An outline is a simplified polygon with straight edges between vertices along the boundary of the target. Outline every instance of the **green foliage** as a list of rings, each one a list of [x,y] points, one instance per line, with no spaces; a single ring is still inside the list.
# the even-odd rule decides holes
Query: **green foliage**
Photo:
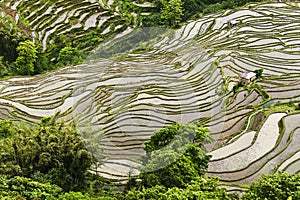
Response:
[[[157,185],[150,188],[146,188],[148,189],[143,188],[141,191],[137,190],[132,190],[127,193],[126,198],[128,200],[145,200],[152,199],[150,200],[155,199],[157,200],[162,199],[166,199],[166,195],[165,194],[167,190],[164,186]]]
[[[250,0],[252,1],[246,0],[203,0],[200,2],[204,2],[201,4],[204,5],[202,11],[205,14],[210,13],[214,13],[220,11],[220,10],[229,9],[235,8],[240,6],[244,5],[249,2],[260,2],[264,0]]]
[[[182,20],[183,12],[183,4],[182,0],[160,0],[162,7],[160,13],[160,17],[162,21],[162,23],[172,27],[177,27]]]
[[[19,43],[27,39],[29,39],[29,37],[20,30],[16,24],[14,20],[13,20],[9,17],[4,16],[0,18],[0,56],[3,56],[3,61],[10,63],[11,63],[16,60],[17,56],[17,52],[16,49]]]
[[[204,143],[209,142],[213,139],[208,135],[208,129],[203,127],[199,127],[195,124],[189,123],[191,124],[176,124],[164,128],[154,133],[149,142],[146,143],[145,148],[147,154],[143,161],[143,165],[141,169],[142,173],[139,175],[142,180],[142,185],[146,187],[152,187],[158,184],[168,188],[173,187],[183,187],[192,180],[203,175],[205,170],[208,166],[210,156],[206,155],[207,151],[204,147]]]
[[[254,70],[254,74],[255,73],[257,78],[261,78],[262,77],[263,69],[262,68]]]
[[[34,65],[36,61],[37,57],[37,51],[35,46],[33,42],[29,40],[27,40],[23,42],[20,42],[18,47],[17,48],[18,56],[14,64],[19,75],[28,75],[33,74],[34,70]]]
[[[235,84],[232,89],[233,93],[236,94],[239,90],[239,89],[243,87],[242,83],[240,82],[239,82]]]
[[[39,74],[45,71],[49,70],[54,69],[54,64],[50,62],[49,58],[46,53],[40,51],[42,51],[41,49],[39,52],[38,50],[37,56],[38,56],[37,60],[35,64],[34,72],[35,74]]]
[[[141,13],[137,6],[133,5],[131,0],[115,0],[113,6],[118,7],[118,12],[123,21],[125,22],[127,26],[130,26],[137,25],[134,20],[134,17],[132,15],[133,12],[137,14]]]
[[[155,133],[151,136],[150,140],[145,143],[145,151],[149,153],[150,152],[160,149],[170,143],[173,138],[178,134],[178,130],[180,125],[178,123],[174,124],[175,125],[165,127],[159,130],[154,132]]]
[[[151,188],[144,188],[141,190],[130,190],[126,196],[126,199],[131,200],[146,200],[150,199],[161,200],[183,200],[181,199],[190,200],[195,200],[193,199],[202,200],[212,199],[217,200],[231,200],[227,194],[226,190],[218,188],[218,181],[215,179],[205,178],[207,179],[199,178],[194,180],[184,188],[173,187],[168,189],[165,186],[157,185]]]
[[[48,183],[41,183],[28,178],[16,176],[9,179],[2,175],[0,175],[0,198],[10,200],[18,200],[22,199],[27,200],[113,200],[117,199],[112,197],[106,196],[101,196],[93,197],[87,193],[77,192],[72,192],[64,193],[62,189],[58,186],[53,184]]]
[[[260,2],[264,0],[250,0],[252,1],[246,0],[152,0],[151,2],[156,3],[156,9],[152,12],[150,16],[144,17],[143,21],[143,25],[148,26],[162,25],[167,26],[176,27],[182,22],[184,22],[192,18],[198,19],[200,17],[204,14],[213,13],[226,9],[230,9],[244,5],[248,2]]]
[[[83,190],[92,197],[98,197],[100,196],[104,198],[105,197],[113,199],[122,199],[120,198],[124,195],[116,185],[109,180],[102,177],[98,174],[92,174],[91,172],[87,178],[87,179],[89,182],[88,187],[87,187]]]
[[[0,138],[5,138],[9,137],[13,135],[15,130],[14,130],[12,122],[9,120],[1,120],[0,123]]]
[[[87,194],[83,194],[80,192],[68,192],[70,193],[61,194],[58,198],[57,200],[116,200],[115,198],[111,197],[91,197],[91,196]]]
[[[41,199],[45,199],[52,200],[57,199],[57,198],[62,191],[63,190],[59,187],[55,185],[51,185],[50,183],[45,183],[45,184],[37,182],[27,178],[17,176],[10,179],[5,178],[4,176],[0,176],[0,198],[3,199],[29,199],[27,200],[36,199],[34,200]]]
[[[40,73],[47,70],[52,69],[53,65],[49,62],[50,58],[44,53],[41,53],[42,49],[39,49],[39,40],[34,45],[31,41],[32,39],[28,34],[23,26],[25,22],[20,25],[20,23],[17,25],[14,20],[9,17],[4,16],[4,17],[0,19],[0,78],[3,77],[13,75],[30,75],[34,73]]]
[[[113,187],[110,181],[88,172],[89,169],[94,160],[91,154],[85,147],[91,145],[82,139],[77,132],[73,123],[66,124],[56,122],[55,117],[46,117],[41,120],[41,122],[30,125],[24,123],[18,124],[12,122],[8,120],[0,120],[0,174],[5,175],[0,177],[0,198],[15,199],[57,199],[104,199],[111,200],[122,195],[117,189]],[[46,187],[60,188],[59,191],[81,190],[80,192],[58,193],[51,192],[50,190],[44,191]],[[10,188],[5,183],[12,183]],[[13,177],[10,180],[4,177]],[[50,198],[52,194],[56,198]]]
[[[184,14],[182,19],[185,21],[189,19],[193,16],[198,14],[198,16],[200,11],[201,13],[204,7],[204,5],[202,1],[198,0],[185,0],[182,2],[184,2],[183,6],[184,12]]]
[[[97,47],[103,40],[103,36],[99,34],[98,30],[92,30],[83,37],[78,39],[78,42],[74,43],[76,44],[76,48],[79,49],[92,48],[90,49]],[[84,53],[86,53],[85,51]],[[87,53],[89,53],[88,51]]]
[[[10,136],[0,141],[3,144],[0,148],[0,153],[7,156],[1,156],[2,172],[11,176],[16,174],[20,174],[27,177],[31,176],[39,180],[48,180],[60,186],[65,190],[68,190],[80,188],[84,186],[85,176],[90,166],[93,162],[93,158],[90,152],[88,152],[83,141],[83,140],[77,132],[74,124],[56,123],[53,118],[46,118],[42,120],[42,122],[37,124],[33,127],[21,125],[12,124],[11,129],[7,128],[7,127],[10,122],[5,121],[0,122],[0,125],[5,124],[0,130],[1,134],[5,136]],[[4,171],[7,167],[17,169],[14,171]]]
[[[71,47],[67,46],[60,50],[59,55],[57,59],[59,67],[61,65],[73,65],[78,64],[82,62],[82,57],[81,59],[80,51],[76,48]]]
[[[268,199],[277,200],[285,200],[291,197],[293,199],[299,199],[300,197],[300,174],[291,174],[280,172],[279,174],[265,175],[262,176],[258,181],[259,182],[253,182],[242,197],[243,200],[247,200],[251,199],[262,200]]]
[[[9,71],[5,65],[3,63],[3,56],[0,56],[0,78],[5,76],[9,75]]]
[[[0,18],[0,78],[6,76],[19,73],[12,67],[12,63],[16,60],[18,56],[17,49],[20,43],[26,40],[30,40],[30,38],[25,32],[21,30],[15,22],[15,21],[10,18],[10,17],[5,16]]]
[[[80,192],[68,192],[70,193],[66,193],[59,196],[58,200],[89,200],[90,198],[86,195],[84,195]]]

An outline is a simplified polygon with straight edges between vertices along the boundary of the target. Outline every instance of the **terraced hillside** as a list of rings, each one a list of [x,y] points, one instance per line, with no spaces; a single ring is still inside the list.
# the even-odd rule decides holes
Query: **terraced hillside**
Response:
[[[187,122],[199,120],[208,125],[216,141],[208,147],[212,149],[212,158],[207,175],[220,177],[221,182],[233,191],[242,189],[237,184],[250,183],[262,174],[284,170],[290,172],[299,172],[299,153],[300,148],[297,134],[300,114],[296,109],[300,93],[299,83],[300,67],[300,23],[300,9],[285,3],[268,3],[270,4],[249,5],[243,9],[206,16],[199,20],[190,22],[177,31],[162,30],[163,34],[154,40],[149,41],[147,46],[144,41],[143,49],[128,52],[118,56],[100,58],[101,47],[84,64],[29,78],[12,78],[0,82],[0,118],[17,120],[35,121],[44,116],[57,115],[63,120],[77,119],[78,127],[84,135],[93,140],[102,148],[106,159],[104,165],[93,168],[97,173],[117,181],[127,180],[129,174],[133,175],[138,173],[139,160],[143,153],[143,144],[150,136],[153,131],[173,122]],[[263,77],[247,86],[239,88],[235,94],[231,89],[239,80],[238,75],[245,71],[252,71],[259,68],[264,68]],[[117,46],[128,40],[133,32],[127,32],[114,40],[106,42],[113,47]],[[239,24],[231,29],[227,25],[227,20],[240,20]],[[67,28],[56,28],[55,31],[68,30]],[[149,28],[140,32],[151,32]],[[43,31],[41,38],[48,32]]]
[[[11,15],[17,23],[22,18],[26,23],[27,21],[32,36],[37,40],[41,41],[44,50],[51,50],[54,44],[58,43],[60,37],[65,37],[73,43],[81,43],[80,49],[91,50],[93,42],[97,44],[108,36],[125,31],[135,24],[137,14],[133,12],[128,16],[124,15],[128,13],[123,13],[118,2],[114,2],[113,0],[107,1],[106,0],[100,1],[91,0],[75,1],[68,0],[66,1],[43,1],[21,0],[14,0],[10,1],[6,0],[1,0],[0,2],[4,4],[4,11],[0,13]],[[142,15],[147,15],[147,10],[154,6],[150,3],[139,4],[133,2],[133,7],[142,12],[143,11]],[[88,36],[94,40],[92,41],[87,41]]]

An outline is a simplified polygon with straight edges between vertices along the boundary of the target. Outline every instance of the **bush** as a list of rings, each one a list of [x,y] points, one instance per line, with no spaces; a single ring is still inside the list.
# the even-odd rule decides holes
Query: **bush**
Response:
[[[3,138],[0,142],[0,155],[1,166],[4,166],[1,173],[10,173],[4,170],[7,168],[15,168],[20,170],[8,175],[13,176],[17,173],[27,177],[33,177],[40,181],[43,180],[47,180],[60,186],[65,190],[79,189],[83,187],[85,183],[85,177],[87,172],[94,160],[90,152],[87,150],[82,138],[78,134],[74,124],[55,123],[54,118],[44,118],[42,122],[38,123],[33,127],[25,125],[19,125],[6,121],[0,121],[0,132]]]
[[[218,180],[209,178],[204,179],[199,177],[188,184],[185,188],[181,188],[173,187],[168,189],[163,186],[157,185],[151,188],[144,188],[140,191],[136,190],[132,190],[128,192],[125,199],[132,200],[146,200],[150,199],[163,200],[169,199],[167,200],[195,200],[193,199],[206,200],[210,199],[217,200],[231,200],[227,193],[226,189],[222,189],[218,188]]]
[[[60,50],[59,55],[57,59],[57,64],[58,66],[69,65],[73,65],[81,63],[83,61],[81,55],[80,56],[80,51],[76,48],[71,47],[67,46],[69,47],[64,47],[64,48]]]
[[[268,199],[277,200],[285,200],[289,198],[290,197],[292,197],[292,199],[300,199],[300,190],[299,192],[300,184],[300,174],[290,174],[282,172],[278,173],[280,174],[264,175],[260,178],[259,178],[258,182],[253,182],[242,197],[243,200],[255,199],[260,200]]]
[[[27,178],[17,176],[10,179],[5,178],[4,176],[0,176],[0,195],[1,199],[29,199],[27,200],[36,199],[47,199],[52,200],[57,199],[57,198],[62,191],[62,189],[56,185],[53,185],[49,183],[40,183]]]
[[[143,162],[143,165],[141,169],[142,173],[140,175],[143,187],[152,187],[159,184],[165,186],[166,188],[177,187],[183,187],[192,180],[203,175],[205,170],[208,166],[210,156],[206,155],[207,150],[204,147],[204,143],[209,142],[213,139],[211,137],[208,133],[208,128],[200,127],[195,124],[189,123],[191,124],[176,124],[164,128],[154,133],[149,142],[146,142],[145,149],[147,154]]]
[[[34,43],[32,41],[28,40],[24,41],[26,42],[20,42],[18,47],[17,48],[18,56],[14,64],[16,68],[17,74],[22,75],[29,75],[33,74],[34,70],[34,65],[36,61],[37,57],[37,50]]]
[[[263,69],[257,69],[253,72],[255,73],[257,78],[261,78],[262,77]]]

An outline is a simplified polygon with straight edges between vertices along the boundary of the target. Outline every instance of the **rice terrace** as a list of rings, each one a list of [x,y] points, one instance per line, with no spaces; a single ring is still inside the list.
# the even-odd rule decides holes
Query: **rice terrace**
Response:
[[[290,1],[273,1],[251,2],[238,7],[205,13],[200,16],[192,17],[178,26],[141,26],[141,17],[150,17],[155,11],[156,1],[142,1],[84,0],[80,1],[60,0],[56,1],[42,0],[2,0],[0,12],[3,21],[11,23],[13,27],[36,44],[39,54],[50,58],[47,62],[51,68],[26,74],[15,74],[7,66],[7,74],[0,79],[0,120],[9,120],[17,124],[37,124],[45,117],[54,116],[57,122],[74,123],[79,134],[86,140],[91,141],[98,149],[87,148],[99,160],[92,164],[89,171],[108,180],[119,187],[124,187],[131,178],[139,176],[145,155],[145,146],[155,131],[177,123],[181,124],[194,123],[206,128],[214,141],[203,145],[211,157],[205,170],[204,177],[219,178],[219,188],[225,188],[233,200],[244,192],[252,182],[258,181],[261,176],[281,173],[298,174],[300,170],[300,18],[300,2]],[[73,46],[72,55],[79,54],[75,63],[65,63],[61,49],[65,46]],[[126,11],[125,2],[132,6],[132,10]],[[15,61],[9,66],[17,66],[19,61]],[[293,196],[288,194],[289,199],[298,199]],[[276,199],[288,199],[284,196]],[[198,199],[215,199],[206,197]]]

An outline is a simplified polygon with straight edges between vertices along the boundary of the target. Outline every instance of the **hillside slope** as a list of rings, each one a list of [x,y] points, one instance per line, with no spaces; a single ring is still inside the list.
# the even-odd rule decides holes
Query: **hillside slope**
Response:
[[[226,184],[232,183],[236,184],[247,183],[257,179],[261,174],[274,172],[279,169],[291,172],[299,172],[299,148],[298,144],[299,112],[295,109],[299,99],[300,91],[299,86],[300,60],[299,25],[300,9],[284,3],[270,3],[268,4],[250,5],[238,10],[232,10],[207,16],[195,21],[191,21],[178,30],[161,30],[162,36],[141,45],[139,49],[115,56],[101,58],[97,56],[97,50],[84,64],[65,68],[43,75],[25,78],[13,78],[0,82],[0,117],[15,120],[35,121],[44,116],[57,114],[62,119],[68,120],[75,118],[81,131],[89,131],[89,139],[93,139],[104,151],[106,158],[105,165],[93,170],[100,174],[117,181],[127,180],[129,173],[133,175],[138,173],[139,160],[143,152],[144,141],[148,139],[153,131],[173,122],[188,122],[197,120],[207,124],[216,140],[210,148],[217,149],[232,142],[237,141],[249,133],[251,142],[239,143],[239,149],[212,160],[208,175],[219,176],[221,181]],[[59,19],[47,18],[57,21],[56,26],[44,26],[40,23],[32,23],[42,40],[51,41],[52,35],[51,30],[71,32],[76,29],[76,37],[80,38],[80,29],[84,30],[83,24],[94,15],[84,15],[82,12],[83,20],[68,29],[61,29]],[[245,71],[253,71],[259,68],[264,69],[262,78],[234,93],[231,88],[239,81],[238,75]],[[274,142],[257,141],[265,124],[270,124],[265,120],[278,116],[272,126],[277,137],[272,137]],[[106,43],[112,46],[121,44],[125,45],[132,32]],[[248,153],[252,155],[253,159],[246,160],[242,165],[231,166],[232,156],[237,160]],[[265,144],[266,150],[256,158],[257,142]],[[241,21],[237,26],[231,28],[227,27],[227,20],[233,19]],[[143,29],[139,32],[151,32],[151,29]],[[81,28],[73,28],[79,23]],[[241,188],[231,188],[236,191]],[[79,13],[74,9],[73,14]],[[61,13],[65,17],[70,15]],[[286,113],[277,115],[273,113]],[[218,168],[222,164],[223,168]]]

